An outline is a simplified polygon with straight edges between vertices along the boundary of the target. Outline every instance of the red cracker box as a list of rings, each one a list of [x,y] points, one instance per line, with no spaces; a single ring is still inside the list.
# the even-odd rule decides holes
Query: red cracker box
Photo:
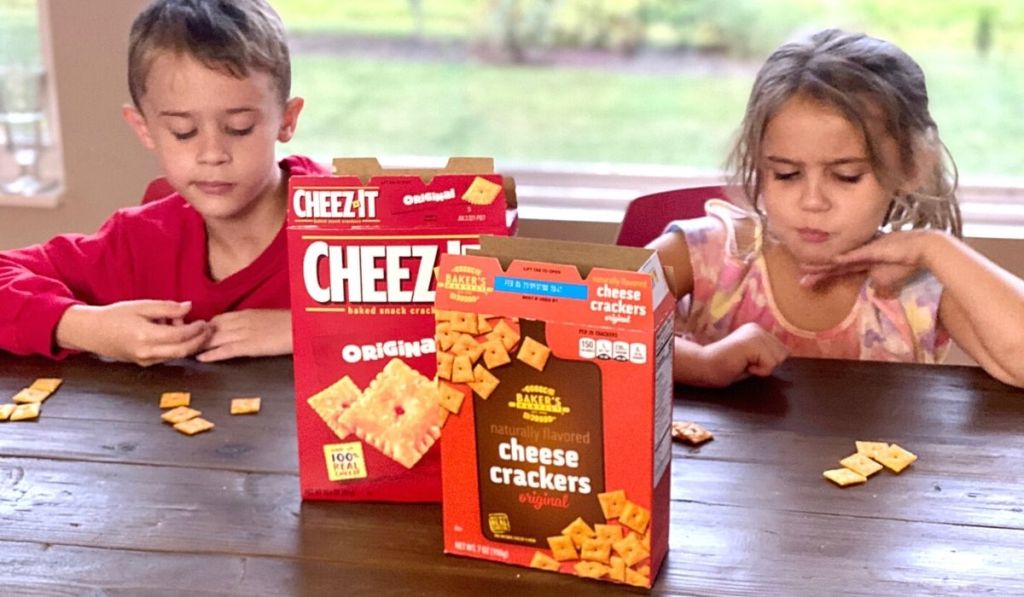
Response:
[[[303,176],[290,178],[288,228],[300,484],[303,499],[422,502],[440,500],[440,412],[436,373],[434,326],[435,271],[442,253],[459,253],[478,244],[480,234],[507,235],[516,223],[511,181],[493,173],[493,161],[480,158],[452,158],[443,170],[382,170],[376,159],[339,159],[334,162],[335,176]]]
[[[437,295],[438,373],[442,403],[450,412],[445,423],[442,449],[445,552],[650,588],[668,547],[671,441],[673,299],[656,253],[645,249],[516,238],[483,237],[480,248],[465,255],[448,254],[441,258]]]

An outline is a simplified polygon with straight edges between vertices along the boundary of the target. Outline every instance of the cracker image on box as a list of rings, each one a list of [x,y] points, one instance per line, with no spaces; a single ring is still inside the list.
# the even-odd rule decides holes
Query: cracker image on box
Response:
[[[656,254],[650,251],[544,241],[482,237],[481,248],[466,255],[443,255],[438,275],[436,331],[439,335],[460,332],[436,357],[444,404],[449,404],[442,440],[445,553],[487,559],[601,581],[651,587],[667,551],[672,389],[671,353],[673,299],[663,283]],[[471,349],[478,345],[483,348],[477,359]]]

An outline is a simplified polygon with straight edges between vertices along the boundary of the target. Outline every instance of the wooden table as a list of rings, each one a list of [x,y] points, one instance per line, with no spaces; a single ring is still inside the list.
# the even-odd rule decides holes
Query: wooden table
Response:
[[[617,594],[627,589],[548,573],[442,555],[439,506],[300,502],[298,490],[291,361],[284,358],[207,365],[187,361],[145,369],[79,357],[60,363],[0,356],[0,396],[9,396],[38,377],[63,376],[66,384],[46,402],[38,422],[0,423],[0,594],[226,595],[498,594]],[[675,418],[696,420],[714,431],[717,438],[699,448],[674,446],[671,550],[654,592],[658,594],[867,594],[1024,593],[1024,393],[994,381],[978,369],[791,359],[769,380],[752,379],[722,391],[678,390]],[[863,485],[840,490],[820,475],[854,450],[856,439],[896,441],[920,456],[901,476],[882,471]],[[195,405],[217,424],[216,430],[189,439],[161,423],[157,400],[161,391],[191,390]],[[258,416],[232,417],[226,413],[229,397],[261,394],[264,408]]]

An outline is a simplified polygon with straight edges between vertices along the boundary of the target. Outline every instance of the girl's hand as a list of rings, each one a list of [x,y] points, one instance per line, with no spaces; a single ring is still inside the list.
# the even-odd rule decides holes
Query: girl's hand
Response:
[[[889,233],[879,237],[866,244],[833,258],[832,263],[820,266],[803,266],[805,274],[800,280],[801,286],[810,287],[828,279],[852,273],[866,272],[871,280],[878,296],[892,297],[898,294],[905,282],[923,267],[926,267],[926,247],[931,236],[939,233],[928,230],[915,230]]]
[[[291,313],[286,309],[251,309],[239,311],[223,313],[212,318],[209,323],[213,332],[197,359],[204,362],[217,361],[240,357],[270,356],[288,354],[292,353]]]
[[[788,357],[788,350],[779,339],[754,323],[748,323],[739,327],[723,339],[700,348],[696,361],[679,363],[682,370],[677,377],[681,382],[710,387],[725,387],[750,375],[767,376]],[[690,372],[684,371],[689,365],[696,368]]]
[[[196,354],[210,336],[211,330],[206,322],[198,321],[183,325],[182,320],[191,308],[191,302],[137,300],[120,302],[100,307],[81,305],[72,306],[64,313],[55,330],[56,343],[62,348],[86,351],[119,361],[126,361],[147,366]]]

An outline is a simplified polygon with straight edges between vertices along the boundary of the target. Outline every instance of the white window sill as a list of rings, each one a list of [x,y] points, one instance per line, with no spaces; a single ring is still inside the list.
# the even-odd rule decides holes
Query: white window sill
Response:
[[[0,193],[0,207],[36,208],[43,209],[56,209],[61,203],[64,193],[63,187],[60,187],[55,190],[44,194],[32,196],[14,195],[7,195]]]

